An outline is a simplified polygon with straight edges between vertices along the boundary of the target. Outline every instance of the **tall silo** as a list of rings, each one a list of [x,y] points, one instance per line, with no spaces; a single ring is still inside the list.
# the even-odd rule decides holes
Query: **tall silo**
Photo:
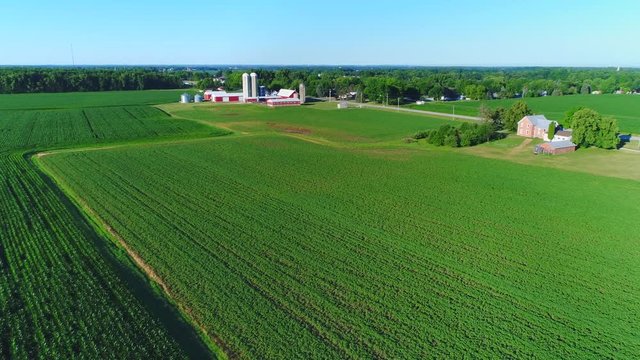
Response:
[[[245,73],[242,74],[243,94],[243,101],[247,102],[247,100],[250,96],[250,87],[251,87],[249,74]]]
[[[257,74],[254,72],[253,71],[250,75],[251,81],[251,97],[258,97],[257,86]]]
[[[301,103],[304,104],[306,101],[306,88],[304,84],[305,83],[301,83],[299,87],[299,98]]]

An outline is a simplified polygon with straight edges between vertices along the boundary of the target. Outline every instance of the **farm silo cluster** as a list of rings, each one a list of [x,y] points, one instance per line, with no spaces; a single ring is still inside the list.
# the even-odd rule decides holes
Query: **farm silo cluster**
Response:
[[[242,76],[242,92],[229,92],[222,90],[205,90],[202,95],[196,95],[194,102],[210,101],[216,103],[263,103],[270,107],[291,106],[298,106],[306,102],[306,93],[304,84],[300,84],[299,90],[287,89],[280,89],[279,91],[268,92],[266,86],[259,86],[257,73],[244,73]],[[181,103],[187,103],[191,102],[191,96],[185,93],[181,97]]]

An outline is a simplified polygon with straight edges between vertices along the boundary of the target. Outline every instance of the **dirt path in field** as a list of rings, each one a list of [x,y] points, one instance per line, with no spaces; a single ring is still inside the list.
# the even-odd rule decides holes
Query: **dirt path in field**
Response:
[[[533,140],[534,139],[526,138],[521,144],[514,148],[510,150],[508,155],[511,156],[517,155],[517,154],[522,152]]]

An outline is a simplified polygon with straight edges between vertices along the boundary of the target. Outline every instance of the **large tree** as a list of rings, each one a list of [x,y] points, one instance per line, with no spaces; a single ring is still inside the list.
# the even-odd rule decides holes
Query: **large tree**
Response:
[[[593,146],[606,149],[612,149],[617,147],[619,143],[618,135],[619,131],[616,119],[610,118],[606,118],[597,112],[591,109],[586,108],[576,111],[571,118],[571,125],[573,129],[573,142],[582,147],[588,147]]]
[[[505,129],[513,131],[517,130],[517,125],[520,120],[525,116],[533,114],[533,111],[529,107],[526,102],[520,100],[512,105],[506,112],[503,119]]]

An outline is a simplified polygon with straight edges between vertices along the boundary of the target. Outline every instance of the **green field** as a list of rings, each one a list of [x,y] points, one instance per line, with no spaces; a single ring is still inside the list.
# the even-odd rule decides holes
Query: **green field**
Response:
[[[127,91],[93,92],[59,93],[27,94],[0,94],[0,110],[62,109],[117,106],[132,105],[152,105],[165,103],[178,102],[180,95],[186,90],[147,90],[145,91]]]
[[[637,173],[620,173],[636,161],[636,154],[590,149],[560,157],[532,157],[529,144],[516,137],[467,149],[436,148],[422,143],[405,144],[402,139],[419,130],[435,128],[451,121],[420,115],[361,109],[337,110],[325,104],[279,109],[250,105],[175,104],[177,93],[167,101],[164,92],[123,92],[90,95],[82,106],[70,100],[50,101],[46,109],[0,110],[0,180],[5,186],[0,201],[0,281],[0,358],[204,358],[208,357],[279,358],[636,358],[640,351],[640,255],[635,238],[640,190]],[[42,95],[29,95],[20,100],[26,104]],[[605,163],[623,169],[612,173]]]
[[[114,246],[53,183],[32,164],[28,154],[37,149],[83,146],[136,140],[185,139],[225,133],[196,123],[179,121],[152,107],[123,107],[36,111],[0,111],[0,218],[2,222],[0,235],[0,358],[32,359],[37,358],[203,358],[211,354],[194,330],[137,269],[123,250]],[[94,103],[107,103],[112,100],[97,98]],[[30,95],[34,102],[40,95]]]
[[[630,95],[576,95],[572,96],[553,96],[524,99],[534,112],[546,115],[549,119],[562,120],[567,111],[578,106],[589,107],[605,115],[615,117],[618,121],[621,131],[625,132],[640,133],[640,96]],[[478,116],[478,109],[482,103],[492,108],[501,107],[508,107],[519,99],[507,99],[506,100],[474,101],[438,102],[427,103],[423,105],[409,105],[410,108],[447,113],[451,114],[455,105],[455,113],[461,115]]]
[[[38,160],[67,188],[72,197],[81,198],[136,249],[174,290],[176,296],[229,354],[252,358],[366,357],[399,358],[450,357],[631,358],[640,353],[640,328],[636,320],[640,313],[640,254],[631,235],[639,230],[634,214],[640,199],[640,185],[635,181],[607,178],[476,157],[442,149],[425,149],[423,145],[401,146],[400,137],[429,118],[353,109],[348,112],[307,107],[277,111],[256,107],[175,107],[177,114],[244,131],[246,136],[223,138],[203,142],[58,153]],[[381,130],[384,116],[394,120]]]
[[[260,133],[276,133],[292,135],[302,135],[316,139],[325,139],[335,143],[378,144],[382,142],[398,143],[403,137],[411,136],[417,131],[436,128],[452,121],[439,118],[429,117],[419,114],[411,114],[364,109],[352,109],[337,111],[334,105],[320,104],[295,108],[270,109],[266,107],[258,106],[231,105],[213,106],[209,104],[194,105],[172,104],[159,106],[164,110],[178,117],[192,119],[241,132]]]

